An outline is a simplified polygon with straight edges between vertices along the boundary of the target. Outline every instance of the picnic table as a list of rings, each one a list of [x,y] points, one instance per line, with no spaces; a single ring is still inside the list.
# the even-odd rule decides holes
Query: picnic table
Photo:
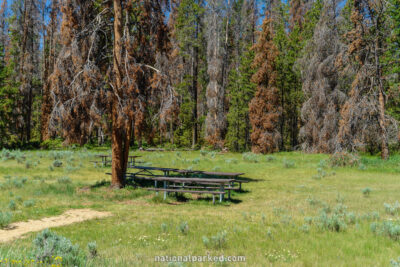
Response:
[[[128,168],[134,169],[138,169],[139,171],[135,173],[129,173],[132,175],[142,174],[146,174],[152,176],[157,176],[151,171],[160,171],[164,173],[164,176],[169,176],[170,172],[175,172],[179,169],[171,168],[156,167],[148,166],[136,166],[132,165],[134,166],[128,166]]]
[[[166,199],[167,193],[172,192],[178,193],[179,192],[183,193],[202,194],[211,194],[213,198],[213,204],[215,204],[215,195],[219,195],[219,202],[222,202],[225,191],[227,189],[229,194],[232,188],[232,184],[234,181],[234,179],[226,179],[204,178],[193,178],[171,177],[144,177],[135,175],[134,179],[152,180],[155,184],[155,188],[147,188],[147,190],[156,192],[156,194],[160,191],[164,192],[164,199]],[[206,185],[211,185],[209,184],[217,185],[217,187],[205,187],[205,188],[209,191],[199,190],[186,190],[189,189],[194,189],[192,186],[187,186],[187,184]],[[158,188],[158,182],[163,182],[163,188]],[[196,189],[200,189],[204,188],[204,187],[197,187]],[[176,183],[181,184],[180,186],[176,186]],[[170,183],[174,183],[171,187]],[[230,199],[230,193],[229,197]]]
[[[91,161],[96,165],[97,163],[101,163],[103,165],[101,166],[106,166],[112,162],[112,155],[108,155],[100,154],[101,155],[96,155],[96,157],[101,158],[101,162],[99,161]],[[135,159],[142,156],[128,156],[128,166],[134,166],[135,164]]]
[[[239,176],[244,174],[245,173],[233,172],[212,172],[196,170],[181,169],[173,168],[152,167],[148,166],[132,166],[129,168],[137,169],[141,170],[135,173],[131,173],[132,175],[139,174],[146,174],[152,176],[157,176],[152,172],[155,171],[160,171],[164,173],[164,176],[170,176],[170,173],[173,172],[177,173],[182,174],[187,177],[189,177],[189,175],[197,174],[215,177],[221,177],[235,180],[235,182],[239,184],[239,186],[238,190],[240,191],[242,188],[242,183],[247,183],[248,181],[240,179],[238,179]]]

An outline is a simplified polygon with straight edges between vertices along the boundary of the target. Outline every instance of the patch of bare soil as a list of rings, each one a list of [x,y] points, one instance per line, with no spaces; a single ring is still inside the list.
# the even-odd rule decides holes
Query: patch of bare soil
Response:
[[[102,212],[89,209],[75,209],[67,211],[61,215],[57,216],[44,218],[39,220],[30,220],[26,222],[17,222],[10,225],[8,229],[0,230],[0,242],[8,242],[21,237],[25,234],[31,232],[35,232],[43,230],[47,228],[57,227],[71,224],[97,218],[107,217],[113,215],[109,212]]]

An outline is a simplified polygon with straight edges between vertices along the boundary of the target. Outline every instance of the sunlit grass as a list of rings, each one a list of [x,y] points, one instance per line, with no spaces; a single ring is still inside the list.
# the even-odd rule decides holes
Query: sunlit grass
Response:
[[[399,242],[386,236],[373,233],[370,228],[371,222],[398,221],[398,213],[391,214],[385,210],[384,202],[393,205],[399,200],[400,157],[396,154],[386,163],[375,157],[362,156],[361,162],[365,167],[330,168],[328,155],[305,154],[298,152],[278,153],[271,156],[246,154],[207,152],[130,152],[143,156],[138,160],[145,161],[147,165],[202,170],[214,170],[233,172],[245,172],[251,182],[243,185],[245,191],[241,193],[236,192],[232,194],[233,201],[215,205],[206,196],[194,197],[187,194],[184,202],[172,195],[165,201],[155,198],[153,193],[131,187],[120,190],[113,190],[108,187],[109,176],[105,174],[110,168],[94,167],[90,161],[96,153],[103,154],[107,152],[77,150],[64,152],[27,151],[25,161],[18,163],[16,159],[0,161],[0,210],[14,213],[12,221],[18,221],[58,215],[71,208],[90,208],[112,212],[114,216],[75,224],[54,229],[57,233],[70,239],[85,249],[89,242],[96,241],[99,255],[93,259],[94,266],[147,266],[160,265],[153,262],[156,255],[244,255],[248,266],[264,266],[272,264],[278,266],[389,266],[391,259],[397,259],[400,255]],[[337,232],[321,228],[317,222],[323,209],[331,215],[338,204],[346,205],[347,213],[356,218],[347,221],[345,230]],[[31,233],[26,238],[0,245],[0,259],[6,257],[26,257],[36,233]],[[184,266],[209,266],[210,263],[196,264],[186,262]],[[223,240],[223,245],[216,245],[210,241],[213,238]],[[50,168],[56,159],[62,162],[61,167]],[[34,200],[34,205],[23,205],[28,200]],[[10,209],[10,201],[15,201],[15,210]],[[181,227],[186,223],[187,228],[183,232]],[[367,197],[364,192],[367,187],[369,192]],[[26,160],[30,161],[27,169]],[[21,182],[25,176],[27,181]]]

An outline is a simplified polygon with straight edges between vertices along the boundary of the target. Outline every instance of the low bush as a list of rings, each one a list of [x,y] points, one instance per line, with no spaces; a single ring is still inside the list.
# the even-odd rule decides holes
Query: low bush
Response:
[[[375,222],[370,225],[370,228],[372,232],[378,235],[387,236],[392,239],[398,241],[396,240],[400,240],[400,226],[397,222],[389,221],[385,221],[381,223]]]
[[[68,184],[72,183],[72,182],[71,178],[67,176],[64,176],[57,179],[57,181],[58,183],[63,184]]]
[[[23,206],[27,208],[35,206],[36,202],[35,200],[31,199],[29,200],[27,200],[23,202]]]
[[[96,257],[98,254],[97,244],[94,240],[93,242],[89,242],[87,246],[89,252],[89,256],[92,258]]]
[[[33,250],[33,255],[38,262],[42,262],[46,264],[61,264],[61,262],[63,266],[86,266],[86,257],[83,251],[79,247],[78,245],[73,245],[70,240],[51,231],[47,229],[37,235],[37,236],[33,242],[34,245]]]
[[[283,167],[286,168],[294,168],[295,166],[295,161],[291,160],[287,160],[285,157],[283,160]]]
[[[227,231],[224,230],[209,238],[205,236],[203,236],[203,244],[208,248],[221,249],[226,247],[227,243]]]
[[[61,162],[63,161],[58,160],[54,160],[52,164],[53,167],[61,167],[63,163]]]
[[[332,154],[329,159],[330,165],[333,167],[343,167],[348,166],[352,167],[357,166],[360,164],[360,157],[356,154],[351,153],[347,152],[337,152],[333,154]]]
[[[369,197],[369,196],[372,191],[370,188],[366,187],[367,188],[362,189],[362,192],[365,197]]]
[[[187,234],[189,230],[189,226],[187,222],[182,222],[179,226],[178,228],[181,233],[185,235]]]
[[[12,220],[12,213],[10,212],[6,212],[0,211],[0,229],[6,228],[10,223]]]
[[[397,200],[394,204],[384,203],[384,205],[386,213],[391,214],[389,215],[394,215],[398,214],[400,207],[400,205],[398,201]]]
[[[245,153],[242,154],[242,159],[246,162],[254,163],[258,163],[259,162],[258,157],[256,154],[249,152]]]

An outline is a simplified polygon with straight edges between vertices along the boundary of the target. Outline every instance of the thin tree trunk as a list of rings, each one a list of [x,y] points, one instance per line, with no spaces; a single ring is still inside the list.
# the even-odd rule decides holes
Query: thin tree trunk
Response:
[[[112,110],[112,162],[112,176],[111,187],[116,188],[122,188],[125,184],[125,176],[127,161],[127,153],[129,153],[129,147],[130,131],[125,131],[124,125],[121,121],[118,109],[118,99],[116,95],[119,94],[122,84],[122,78],[120,69],[120,65],[122,61],[121,55],[122,49],[122,8],[120,0],[113,0],[114,12],[114,40],[113,63],[113,69],[115,78],[114,87],[114,95]],[[132,129],[130,124],[128,121],[127,128]]]

